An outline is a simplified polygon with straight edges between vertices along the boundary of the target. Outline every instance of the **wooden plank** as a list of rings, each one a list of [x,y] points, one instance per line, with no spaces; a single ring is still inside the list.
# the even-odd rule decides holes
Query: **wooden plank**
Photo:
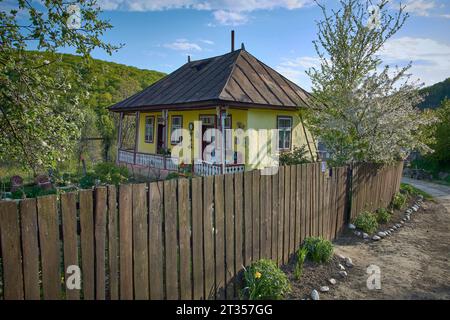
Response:
[[[250,266],[252,259],[252,247],[253,249],[252,240],[253,240],[252,235],[253,234],[252,227],[253,222],[252,219],[252,201],[253,195],[252,190],[252,178],[253,180],[252,172],[249,171],[244,173],[244,190],[243,194],[244,208],[244,247],[245,251],[244,258],[244,266]]]
[[[82,279],[83,299],[88,300],[93,300],[95,297],[95,264],[94,241],[94,228],[93,205],[93,195],[92,190],[80,190],[79,195],[80,226],[80,237],[81,251],[82,269],[81,267],[82,275]]]
[[[266,175],[265,178],[266,189],[265,206],[266,219],[265,240],[265,256],[267,259],[271,259],[271,255],[272,247],[271,249],[272,241],[272,179],[271,175]]]
[[[283,262],[284,264],[288,263],[289,255],[289,242],[290,234],[289,229],[290,223],[290,189],[291,167],[286,165],[285,170],[285,178],[284,183],[285,181],[284,192],[284,228],[283,235],[284,233],[283,244]]]
[[[26,300],[40,300],[39,269],[39,257],[38,234],[38,227],[36,207],[36,199],[25,199],[20,202],[20,209],[21,231],[23,256],[22,254],[23,264],[24,292]],[[76,222],[76,216],[74,218]],[[0,230],[1,228],[1,223],[0,224]]]
[[[290,221],[289,226],[289,256],[293,254],[295,251],[295,239],[296,217],[296,167],[297,166],[294,165],[290,166],[291,173],[290,180],[290,200],[289,221]]]
[[[321,170],[321,163],[317,163],[317,176],[318,178],[317,183],[318,181],[317,188],[317,230],[318,234],[317,235],[322,237],[324,236],[323,225],[323,221],[324,208],[323,206],[325,193],[324,184],[325,180],[324,179],[324,174]]]
[[[278,173],[271,175],[272,183],[272,200],[271,204],[272,204],[271,208],[272,212],[272,230],[271,235],[272,233],[271,255],[271,259],[276,262],[278,258],[278,227],[279,213],[278,215],[279,209],[279,198],[278,189],[279,185],[278,178],[279,180]]]
[[[120,300],[133,300],[133,247],[132,216],[132,185],[119,185],[119,236],[120,240],[119,245],[120,267]]]
[[[177,226],[177,187],[176,180],[166,180],[164,183],[164,214],[165,236],[165,270],[166,296],[168,300],[174,300],[179,299],[178,280],[178,261]]]
[[[96,275],[96,300],[104,300],[106,291],[105,279],[105,275],[106,259],[105,261],[106,253],[106,229],[107,207],[107,191],[106,187],[99,187],[95,189],[95,226],[94,233],[95,237]]]
[[[164,240],[162,227],[163,217],[163,205],[164,193],[163,182],[154,182],[149,184],[148,202],[149,212],[149,240],[148,244],[149,250],[149,267],[150,289],[150,299],[164,299],[164,284],[163,280],[164,271],[163,250]]]
[[[260,174],[259,170],[253,170],[252,173],[252,234],[252,255],[253,261],[260,259],[260,225],[261,221],[260,210]]]
[[[235,260],[234,258],[235,270],[235,296],[238,296],[238,288],[241,287],[239,278],[240,272],[243,268],[243,255],[244,249],[243,245],[244,225],[244,202],[243,179],[243,173],[235,173],[234,176],[234,181],[235,207],[234,216],[235,218],[234,223],[235,245]]]
[[[305,199],[306,195],[306,177],[305,164],[301,164],[300,167],[300,180],[299,178],[300,186],[300,226],[299,231],[300,229],[299,240],[299,247],[302,245],[303,241],[306,236],[306,203]]]
[[[191,259],[191,240],[190,236],[191,230],[191,223],[189,207],[189,179],[178,179],[178,210],[179,232],[180,279],[180,295],[181,299],[192,299],[192,291],[191,270],[192,266]]]
[[[39,233],[41,252],[42,275],[43,295],[45,300],[55,300],[61,298],[61,281],[60,258],[59,229],[58,225],[57,204],[56,194],[37,198]]]
[[[259,181],[260,187],[259,199],[260,213],[259,211],[260,223],[259,222],[260,230],[259,232],[260,236],[260,259],[267,258],[266,252],[267,246],[266,242],[267,232],[267,205],[266,201],[267,197],[267,190],[266,185],[267,175],[260,175],[260,183]]]
[[[285,175],[285,167],[278,167],[278,191],[279,199],[278,222],[278,233],[277,237],[278,241],[278,253],[277,262],[280,266],[283,262],[283,253],[284,231],[284,193],[285,181],[284,183]]]
[[[108,188],[108,254],[109,276],[109,296],[111,300],[119,300],[119,257],[118,253],[119,249],[118,229],[117,198],[116,186],[110,185]]]
[[[191,195],[192,203],[192,258],[193,265],[192,267],[193,277],[193,299],[204,299],[204,285],[203,278],[204,280],[203,267],[203,225],[202,202],[202,178],[194,178],[192,181],[192,191]]]
[[[23,300],[24,298],[23,280],[24,280],[22,269],[20,234],[20,229],[16,201],[0,201],[0,239],[2,256],[3,270],[3,296],[5,300]]]
[[[226,297],[225,292],[225,286],[226,282],[225,273],[225,233],[224,226],[225,228],[224,205],[224,175],[218,175],[214,177],[214,202],[215,224],[215,277],[216,299],[223,299]]]
[[[62,216],[63,238],[64,260],[66,287],[65,285],[66,295],[66,299],[71,300],[79,300],[80,296],[80,290],[75,288],[70,288],[67,284],[67,278],[73,273],[67,273],[69,266],[79,266],[78,257],[78,250],[77,227],[77,207],[76,209],[77,194],[73,192],[69,193],[61,194],[61,212]]]
[[[203,177],[203,187],[204,185],[203,194],[203,232],[204,240],[203,238],[204,248],[204,277],[205,299],[215,299],[215,264],[214,241],[214,176]]]
[[[148,254],[148,216],[146,184],[134,184],[132,187],[132,206],[133,210],[132,214],[133,234],[133,266],[134,268],[133,272],[134,278],[134,299],[139,300],[149,300],[149,269],[148,265],[149,261]]]
[[[294,247],[295,252],[299,247],[300,246],[301,230],[302,225],[301,220],[301,166],[302,165],[298,164],[295,169],[296,169],[295,190],[296,190],[295,195],[295,226]]]
[[[225,190],[224,194],[225,198],[225,239],[224,237],[225,245],[225,267],[226,299],[233,299],[235,296],[235,289],[234,284],[236,271],[235,270],[235,255],[234,248],[235,244],[234,215],[234,175],[230,174],[226,174],[224,177],[225,181]]]

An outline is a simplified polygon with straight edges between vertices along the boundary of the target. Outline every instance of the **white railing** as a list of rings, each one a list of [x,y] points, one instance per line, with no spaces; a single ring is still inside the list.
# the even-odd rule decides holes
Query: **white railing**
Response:
[[[207,162],[201,161],[203,162],[197,161],[194,165],[194,173],[201,176],[219,175],[223,172],[221,164],[215,164]],[[245,165],[226,165],[225,168],[225,174],[230,174],[234,173],[243,172],[245,171]]]
[[[231,165],[229,166],[225,166],[225,174],[229,174],[243,172],[245,171],[245,165]]]
[[[177,158],[171,157],[167,157],[165,158],[166,164],[166,169],[169,170],[174,171],[178,171],[179,165],[179,159]]]
[[[131,152],[123,150],[119,150],[119,153],[118,158],[120,162],[126,162],[124,163],[134,164],[134,152]]]
[[[165,161],[164,156],[160,155],[146,154],[140,153],[136,153],[136,164],[138,165],[151,167],[159,169],[163,169],[165,168],[164,163]]]
[[[194,170],[195,174],[202,176],[218,175],[222,173],[222,167],[219,165],[206,162],[201,161],[203,162],[196,162],[194,165]]]

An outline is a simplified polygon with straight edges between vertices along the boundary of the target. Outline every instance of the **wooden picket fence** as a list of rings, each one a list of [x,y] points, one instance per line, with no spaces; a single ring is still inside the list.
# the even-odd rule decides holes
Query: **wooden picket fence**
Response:
[[[403,171],[403,161],[391,166],[379,166],[365,163],[354,165],[352,171],[352,179],[351,206],[350,219],[354,218],[360,213],[366,210],[373,211],[379,208],[388,206],[392,200],[393,195],[399,190]]]
[[[238,297],[241,286],[241,275],[244,267],[261,258],[273,259],[280,265],[286,263],[300,246],[304,238],[310,236],[322,236],[327,239],[334,239],[344,228],[350,209],[350,189],[355,198],[352,203],[364,203],[364,196],[374,203],[385,203],[398,189],[398,184],[382,192],[372,193],[370,188],[379,188],[384,177],[399,175],[400,165],[385,172],[382,176],[364,175],[363,191],[351,187],[351,169],[347,167],[324,169],[319,163],[280,167],[275,175],[262,175],[259,171],[139,184],[101,187],[95,189],[23,200],[0,202],[0,232],[1,252],[0,299],[232,299]],[[67,288],[66,283],[73,271],[67,273],[69,266],[80,266],[82,279],[81,290]]]

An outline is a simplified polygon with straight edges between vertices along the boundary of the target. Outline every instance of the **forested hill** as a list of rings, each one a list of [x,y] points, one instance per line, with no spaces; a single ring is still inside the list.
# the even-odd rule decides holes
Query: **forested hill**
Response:
[[[82,71],[89,74],[89,78],[92,82],[89,90],[90,98],[89,105],[94,107],[103,106],[108,106],[121,100],[141,90],[165,76],[165,73],[152,70],[139,69],[135,67],[105,61],[96,59],[91,59],[88,68]],[[82,57],[70,54],[57,54],[62,59],[55,63],[55,68],[66,70],[71,69],[79,72],[81,68],[85,68]],[[45,53],[33,51],[29,51],[29,54],[43,56],[50,61],[54,60],[55,56]]]
[[[86,138],[99,137],[103,138],[105,143],[104,148],[109,149],[111,139],[115,139],[116,134],[117,124],[114,124],[113,115],[108,111],[108,107],[142,90],[166,75],[164,73],[156,71],[139,69],[135,67],[94,59],[89,59],[87,64],[83,57],[69,54],[56,54],[33,51],[28,51],[27,54],[35,55],[38,60],[45,59],[50,62],[49,69],[51,73],[59,72],[63,73],[72,87],[72,91],[77,92],[80,97],[82,97],[82,102],[79,107],[83,115],[85,120],[81,129],[81,141]]]
[[[422,94],[426,94],[425,100],[418,106],[422,109],[431,108],[436,108],[440,106],[442,101],[446,99],[446,98],[450,99],[450,78],[448,78],[441,82],[435,84],[431,86],[423,88],[421,91]]]

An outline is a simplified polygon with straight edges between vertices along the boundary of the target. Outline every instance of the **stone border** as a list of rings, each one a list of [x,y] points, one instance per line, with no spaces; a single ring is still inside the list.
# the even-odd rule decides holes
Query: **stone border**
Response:
[[[411,220],[411,215],[419,211],[423,203],[423,195],[418,195],[416,200],[414,204],[410,208],[406,209],[403,217],[400,222],[395,224],[390,228],[383,231],[379,231],[373,235],[369,235],[362,231],[357,229],[355,225],[349,223],[348,228],[355,231],[352,233],[358,237],[361,237],[365,240],[379,241],[384,238],[389,236],[402,227],[406,222]]]

